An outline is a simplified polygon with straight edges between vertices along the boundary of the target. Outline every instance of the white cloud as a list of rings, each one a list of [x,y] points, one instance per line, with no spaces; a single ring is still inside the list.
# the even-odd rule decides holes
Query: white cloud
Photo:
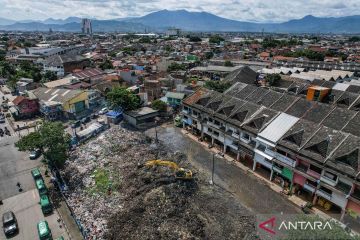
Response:
[[[274,0],[270,1],[258,0],[152,0],[77,0],[73,1],[67,0],[0,0],[0,17],[18,20],[27,19],[65,18],[70,16],[87,17],[102,19],[108,19],[120,17],[137,16],[141,16],[151,12],[164,9],[173,10],[185,9],[191,11],[206,11],[227,18],[246,21],[267,22],[279,22],[302,17],[310,14],[316,16],[343,16],[359,14],[360,10],[359,0],[349,0],[345,2],[337,0],[302,0],[298,1],[284,0]]]

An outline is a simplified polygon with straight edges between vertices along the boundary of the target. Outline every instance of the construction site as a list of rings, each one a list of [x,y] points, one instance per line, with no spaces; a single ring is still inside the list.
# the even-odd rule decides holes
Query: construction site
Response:
[[[180,152],[172,152],[162,142],[157,142],[141,133],[114,126],[97,137],[85,143],[74,150],[62,173],[69,188],[65,195],[68,203],[86,239],[253,239],[257,239],[254,213],[241,205],[239,201],[230,193],[218,186],[209,184],[209,177],[203,172],[197,170],[188,160],[187,156]]]

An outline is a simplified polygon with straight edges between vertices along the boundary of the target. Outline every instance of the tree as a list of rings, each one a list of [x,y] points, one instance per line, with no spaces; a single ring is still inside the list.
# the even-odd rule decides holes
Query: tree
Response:
[[[226,60],[224,64],[224,66],[229,67],[233,67],[234,66],[232,62],[228,60]]]
[[[223,39],[222,37],[218,35],[214,35],[210,37],[209,40],[210,43],[218,44],[223,41],[224,41],[224,37]]]
[[[206,60],[207,59],[211,59],[214,55],[214,53],[212,52],[206,52],[205,55]]]
[[[57,74],[55,72],[51,71],[46,71],[44,75],[43,76],[43,80],[42,78],[43,82],[45,82],[57,80]]]
[[[107,94],[107,98],[111,105],[116,108],[121,108],[126,111],[128,110],[132,110],[136,109],[140,107],[140,98],[125,88],[123,87],[116,87],[118,88],[114,88],[109,92]]]
[[[281,81],[281,76],[278,74],[270,74],[266,76],[266,81],[270,86],[274,86],[279,83],[280,79]]]
[[[231,85],[231,83],[219,81],[208,80],[210,81],[206,81],[204,86],[209,89],[212,90],[214,90],[222,93],[223,92],[228,89]]]
[[[174,62],[172,63],[168,66],[168,67],[167,71],[169,72],[181,70],[186,70],[186,69],[185,65]]]
[[[49,165],[54,165],[58,167],[62,167],[68,157],[68,151],[70,143],[70,135],[65,132],[62,122],[56,122],[44,121],[40,126],[38,130],[27,135],[22,137],[15,145],[21,151],[30,151],[36,149],[40,149],[43,154],[45,159],[48,161]]]
[[[167,109],[167,104],[162,101],[158,99],[156,101],[155,99],[152,103],[151,107],[156,110],[162,111],[166,111]]]
[[[360,36],[353,36],[349,38],[349,41],[352,42],[360,42]]]
[[[286,230],[286,235],[284,239],[294,240],[301,239],[327,239],[331,240],[340,239],[354,240],[360,238],[357,236],[352,236],[341,227],[338,223],[333,220],[332,219],[329,223],[331,227],[327,227],[323,229],[312,229],[308,227],[306,230],[298,228],[297,229],[293,229]],[[313,225],[315,221],[317,222],[321,222],[323,227],[328,220],[325,220],[316,215],[299,215],[296,220],[298,222],[309,222]]]
[[[200,37],[196,36],[189,36],[188,38],[190,42],[201,42],[202,41]]]
[[[109,69],[113,69],[113,67],[112,62],[108,59],[107,59],[98,66],[103,70]]]

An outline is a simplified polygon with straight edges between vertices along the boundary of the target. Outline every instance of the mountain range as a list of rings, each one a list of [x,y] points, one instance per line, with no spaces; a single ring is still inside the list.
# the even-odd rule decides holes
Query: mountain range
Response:
[[[360,33],[360,15],[341,17],[327,17],[325,18],[308,15],[300,19],[296,19],[281,23],[259,23],[240,21],[223,18],[207,12],[191,12],[184,10],[169,11],[167,10],[161,10],[141,17],[123,18],[104,20],[92,19],[93,32],[109,32],[113,31],[122,32],[144,32],[145,30],[159,32],[164,31],[170,27],[179,28],[186,31],[223,32],[259,32],[298,33]],[[81,18],[75,17],[70,17],[65,19],[55,19],[51,18],[41,21],[34,21],[28,20],[18,21],[2,18],[0,18],[0,30],[37,31],[48,31],[50,28],[55,31],[63,31],[76,32],[80,31]]]

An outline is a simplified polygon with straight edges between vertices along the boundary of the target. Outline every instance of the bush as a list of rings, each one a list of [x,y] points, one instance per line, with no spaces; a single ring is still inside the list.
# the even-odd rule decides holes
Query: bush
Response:
[[[151,107],[156,110],[162,111],[166,111],[167,109],[167,104],[162,101],[158,99],[156,101],[155,99],[152,103]]]

